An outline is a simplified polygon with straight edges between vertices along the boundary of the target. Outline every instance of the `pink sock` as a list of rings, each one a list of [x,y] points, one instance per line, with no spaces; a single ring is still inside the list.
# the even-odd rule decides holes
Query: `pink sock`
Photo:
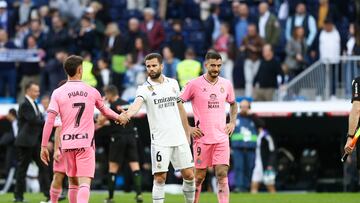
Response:
[[[196,186],[195,197],[194,203],[198,203],[199,201],[199,199],[202,187],[202,184],[198,185],[200,186]]]
[[[63,189],[58,189],[51,187],[50,190],[50,197],[51,203],[58,203],[58,200],[61,194],[62,190]]]
[[[77,203],[77,202],[78,186],[76,185],[69,185],[68,190],[68,195],[69,203]]]
[[[218,195],[217,193],[218,198],[218,202],[221,203],[229,203],[229,192],[228,177],[224,177],[226,178],[220,178],[222,179],[218,180]]]
[[[89,202],[90,192],[90,186],[88,184],[84,183],[80,185],[79,188],[77,199],[77,203],[87,203]]]

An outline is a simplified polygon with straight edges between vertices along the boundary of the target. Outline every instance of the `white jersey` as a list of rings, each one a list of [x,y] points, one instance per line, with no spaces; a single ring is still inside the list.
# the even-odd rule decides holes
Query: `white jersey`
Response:
[[[143,98],[146,108],[147,114],[150,130],[150,135],[151,143],[155,145],[162,146],[178,146],[187,143],[186,135],[183,127],[177,103],[179,99],[178,98],[180,92],[178,82],[175,80],[164,76],[164,83],[154,83],[149,77],[143,85],[139,86],[137,90],[136,97],[140,97]]]

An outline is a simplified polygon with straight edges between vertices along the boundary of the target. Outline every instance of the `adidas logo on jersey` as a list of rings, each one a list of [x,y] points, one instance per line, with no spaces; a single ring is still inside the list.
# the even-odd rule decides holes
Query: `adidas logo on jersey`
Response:
[[[153,91],[152,96],[156,96],[156,93],[154,92]]]

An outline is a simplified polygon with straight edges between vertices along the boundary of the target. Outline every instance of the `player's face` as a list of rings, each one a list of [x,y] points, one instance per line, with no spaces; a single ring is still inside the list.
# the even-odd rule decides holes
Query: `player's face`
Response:
[[[145,64],[147,71],[148,74],[151,79],[155,79],[159,78],[162,72],[163,66],[164,65],[160,64],[157,58],[153,58],[153,59],[145,61]]]
[[[220,59],[209,59],[205,64],[205,66],[209,75],[214,78],[218,77],[219,76],[222,64],[222,60]]]

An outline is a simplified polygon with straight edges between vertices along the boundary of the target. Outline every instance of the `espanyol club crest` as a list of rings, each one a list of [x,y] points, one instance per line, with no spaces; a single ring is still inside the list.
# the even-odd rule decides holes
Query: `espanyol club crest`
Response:
[[[220,89],[221,94],[222,93],[226,92],[225,91],[225,90],[222,86]]]

